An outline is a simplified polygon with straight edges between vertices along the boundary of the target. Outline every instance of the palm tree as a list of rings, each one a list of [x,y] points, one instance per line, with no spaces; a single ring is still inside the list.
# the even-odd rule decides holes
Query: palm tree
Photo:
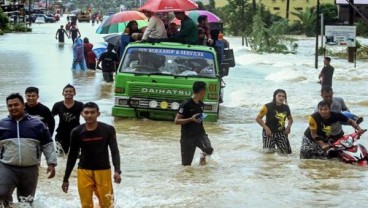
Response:
[[[299,18],[298,19],[294,24],[296,24],[300,26],[307,37],[311,37],[315,35],[315,26],[317,18],[317,16],[315,11],[313,8],[309,8],[307,7],[304,12],[302,10],[295,12],[291,12],[291,14]]]

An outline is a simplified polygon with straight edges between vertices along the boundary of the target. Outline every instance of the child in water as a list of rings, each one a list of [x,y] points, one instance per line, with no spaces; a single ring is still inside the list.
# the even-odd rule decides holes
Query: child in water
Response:
[[[263,128],[263,149],[270,153],[274,153],[276,149],[276,145],[279,153],[284,155],[289,154],[292,152],[288,138],[288,134],[290,134],[291,126],[293,122],[289,106],[284,103],[287,103],[287,96],[285,90],[279,89],[274,92],[272,102],[264,105],[261,110],[256,119],[257,123]],[[285,127],[286,119],[288,119],[288,123],[287,127]],[[264,116],[266,116],[266,122],[262,121]]]

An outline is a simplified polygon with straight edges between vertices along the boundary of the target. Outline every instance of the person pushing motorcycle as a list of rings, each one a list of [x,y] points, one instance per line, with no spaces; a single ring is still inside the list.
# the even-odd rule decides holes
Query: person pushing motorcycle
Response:
[[[363,132],[359,125],[353,120],[348,118],[341,113],[331,111],[330,103],[325,101],[321,101],[318,105],[318,112],[312,114],[309,118],[309,126],[306,130],[303,137],[302,141],[302,145],[300,153],[300,159],[323,159],[334,156],[332,151],[329,155],[325,152],[330,148],[330,144],[335,141],[339,138],[344,135],[342,128],[341,123],[346,123],[351,126],[359,132]]]

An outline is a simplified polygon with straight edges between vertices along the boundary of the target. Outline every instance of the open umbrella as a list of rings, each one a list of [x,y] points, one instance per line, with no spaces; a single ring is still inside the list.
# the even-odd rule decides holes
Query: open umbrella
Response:
[[[92,50],[95,54],[97,58],[98,59],[102,53],[106,52],[107,51],[107,47],[108,43],[104,42],[102,42],[94,44],[94,46]]]
[[[124,11],[112,15],[102,22],[101,25],[97,28],[96,33],[100,34],[104,34],[115,33],[124,32],[125,29],[129,22],[135,20],[138,24],[139,29],[148,25],[147,17],[143,14],[137,11]]]
[[[122,36],[121,34],[110,34],[108,35],[103,37],[103,38],[105,41],[106,42],[111,44],[115,46],[117,46]]]
[[[167,12],[184,11],[196,9],[198,8],[198,5],[193,2],[194,1],[188,0],[148,0],[143,6],[138,9],[139,11],[143,11],[162,12]]]
[[[221,22],[221,19],[216,15],[215,14],[205,10],[194,10],[190,11],[187,11],[185,12],[187,16],[188,16],[196,23],[198,23],[198,21],[197,21],[199,16],[203,15],[207,16],[208,22],[211,23],[216,23]],[[178,24],[176,25],[180,25],[181,23],[180,19],[174,18],[172,22]]]
[[[143,13],[136,11],[123,11],[114,14],[108,17],[106,21],[104,21],[103,26],[106,26],[111,24],[122,23],[126,22],[127,24],[129,21],[136,20],[147,20],[147,18]]]

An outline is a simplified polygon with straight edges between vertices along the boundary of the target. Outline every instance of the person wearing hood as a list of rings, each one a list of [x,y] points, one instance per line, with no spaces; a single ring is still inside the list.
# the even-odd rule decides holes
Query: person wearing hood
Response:
[[[72,69],[74,70],[78,69],[76,68],[77,64],[81,67],[79,68],[84,71],[86,68],[86,66],[84,54],[84,44],[82,39],[78,37],[73,45],[73,60]]]

